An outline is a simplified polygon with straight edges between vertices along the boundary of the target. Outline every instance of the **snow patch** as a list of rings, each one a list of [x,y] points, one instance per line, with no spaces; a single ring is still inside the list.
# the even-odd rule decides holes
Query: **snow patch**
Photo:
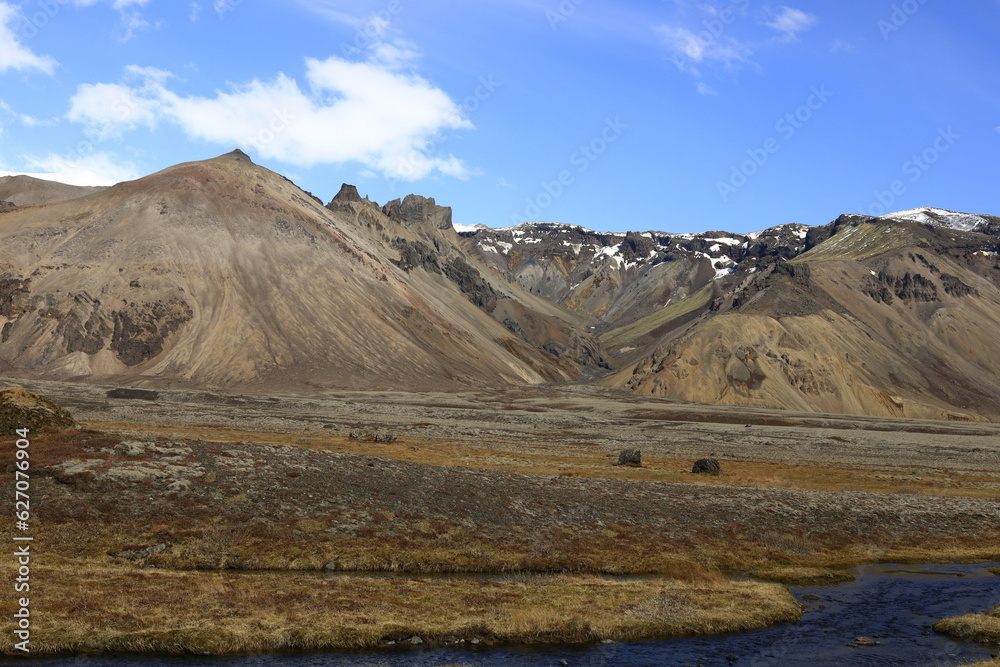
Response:
[[[746,236],[755,241],[766,234],[776,234],[786,230],[794,235],[801,240],[807,237],[809,226],[798,223],[787,223],[779,225],[760,231],[750,232]]]
[[[980,216],[972,214],[959,213],[942,209],[927,207],[923,207],[887,214],[880,219],[890,219],[916,222],[921,224],[954,229],[960,231],[977,231],[988,224],[988,220]]]
[[[615,261],[617,267],[622,264],[622,258],[620,255],[621,243],[614,246],[606,246],[600,249],[595,255],[595,257],[606,256]]]
[[[456,232],[460,233],[465,232],[475,232],[481,230],[486,230],[491,229],[484,224],[480,223],[472,225],[466,225],[453,223],[453,226]]]
[[[487,252],[508,254],[513,247],[513,244],[504,242],[499,240],[495,240],[491,241],[482,241],[477,245],[482,251]]]
[[[713,281],[718,280],[733,273],[736,269],[733,267],[718,268],[712,267],[715,269],[716,273],[715,277],[712,279]]]

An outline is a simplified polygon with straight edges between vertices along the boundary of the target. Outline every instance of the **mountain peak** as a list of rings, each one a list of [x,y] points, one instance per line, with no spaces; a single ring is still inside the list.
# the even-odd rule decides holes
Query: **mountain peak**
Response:
[[[956,212],[944,209],[929,207],[921,207],[919,208],[887,214],[881,219],[905,220],[931,226],[948,228],[960,231],[983,231],[991,222],[990,218],[986,216]]]
[[[392,220],[402,223],[406,226],[417,225],[428,225],[434,229],[447,230],[453,229],[451,208],[437,205],[433,198],[428,198],[418,195],[410,194],[401,200],[397,199],[389,202],[382,209],[384,214]]]
[[[219,157],[233,159],[252,164],[254,164],[251,158],[245,152],[238,148],[231,152]]]
[[[358,203],[362,202],[362,198],[360,196],[356,186],[344,183],[338,193],[331,202],[331,204],[339,204]]]

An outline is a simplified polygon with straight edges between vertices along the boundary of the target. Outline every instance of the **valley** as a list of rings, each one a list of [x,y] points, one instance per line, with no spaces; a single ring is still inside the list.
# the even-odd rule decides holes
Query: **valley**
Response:
[[[793,620],[802,612],[777,584],[740,583],[747,575],[787,583],[835,581],[858,563],[999,561],[1000,427],[988,424],[854,418],[701,405],[578,386],[525,387],[464,393],[326,392],[308,397],[162,389],[141,399],[107,397],[114,385],[16,381],[70,409],[85,430],[38,438],[33,457],[39,497],[37,557],[42,565],[40,631],[46,651],[252,652],[287,649],[379,648],[414,635],[431,644],[620,640],[755,628]],[[198,604],[164,603],[154,624],[110,599],[124,590],[143,599],[191,599]],[[449,572],[501,575],[489,594],[473,583],[438,584],[420,578]],[[324,617],[330,630],[303,633],[303,624],[315,626],[319,590],[339,600]],[[691,474],[692,461],[713,454],[723,469],[718,477]],[[642,468],[614,466],[623,448],[642,450]],[[322,571],[346,573],[348,580],[325,580],[319,589],[306,578]],[[289,594],[290,576],[299,577],[293,607],[270,608]],[[417,590],[422,601],[451,615],[426,610],[409,617]],[[685,601],[633,615],[664,596]],[[356,595],[380,589],[378,612]],[[608,583],[604,576],[643,575],[637,583]],[[362,573],[397,572],[395,580],[366,580]],[[381,442],[360,439],[375,432],[394,436]],[[75,582],[86,587],[89,603],[75,595]],[[562,572],[556,580],[521,575]],[[598,593],[607,612],[595,610]]]
[[[49,400],[70,413],[32,437],[36,647],[40,653],[236,654],[425,646],[586,644],[755,630],[798,622],[809,610],[785,586],[831,586],[854,579],[851,568],[880,563],[987,563],[1000,561],[1000,364],[993,351],[1000,331],[1000,218],[925,208],[879,217],[844,215],[825,225],[782,224],[754,233],[600,233],[573,225],[539,222],[503,229],[453,224],[451,208],[415,194],[378,205],[346,183],[328,204],[236,151],[106,188],[81,189],[12,176],[0,185],[0,389],[23,387],[32,394],[2,392],[8,432]],[[988,642],[994,616],[970,610],[940,631]],[[0,636],[0,651],[14,651],[11,633]],[[15,468],[8,461],[4,484],[14,485]]]

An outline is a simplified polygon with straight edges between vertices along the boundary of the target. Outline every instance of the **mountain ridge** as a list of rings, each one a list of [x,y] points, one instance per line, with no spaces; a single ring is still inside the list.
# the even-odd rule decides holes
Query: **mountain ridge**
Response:
[[[500,321],[470,298],[470,291],[494,289],[476,267],[449,250],[451,232],[408,217],[411,208],[440,213],[429,201],[410,199],[395,218],[362,201],[328,208],[283,177],[252,163],[244,153],[232,153],[209,160],[183,163],[80,199],[15,209],[0,216],[0,315],[3,319],[0,358],[4,371],[59,377],[109,378],[132,383],[185,383],[216,387],[303,389],[308,387],[439,388],[554,381],[577,378],[584,369],[572,359],[574,348],[598,347],[561,318],[558,310],[511,287],[495,285],[502,301]],[[393,263],[399,247],[436,243],[438,256],[452,254],[453,275]],[[568,352],[559,358],[540,349],[550,339]],[[509,318],[526,335],[515,337],[502,321]]]
[[[924,208],[877,217],[846,214],[825,225],[780,224],[755,233],[596,232],[578,225],[538,222],[497,229],[455,226],[451,209],[426,196],[410,195],[378,205],[346,183],[328,204],[237,151],[208,160],[185,163],[81,197],[9,208],[0,218],[0,372],[47,377],[302,392],[332,388],[427,389],[582,381],[626,391],[694,401],[820,412],[970,420],[1000,419],[1000,365],[989,353],[1000,333],[1000,217]]]
[[[0,176],[0,204],[5,210],[18,206],[26,206],[57,202],[81,197],[100,192],[107,188],[100,186],[78,186],[65,184],[55,181],[45,180],[26,175]]]

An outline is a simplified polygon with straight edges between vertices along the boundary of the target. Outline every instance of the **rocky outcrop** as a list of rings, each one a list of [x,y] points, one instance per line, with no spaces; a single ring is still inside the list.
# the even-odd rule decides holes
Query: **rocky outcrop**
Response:
[[[344,183],[337,195],[333,198],[327,208],[332,208],[338,205],[342,205],[354,203],[362,203],[362,199],[358,191],[356,186]]]
[[[415,241],[397,237],[393,242],[393,247],[399,251],[400,259],[391,261],[404,271],[408,272],[418,268],[434,273],[441,274],[442,269],[438,259],[437,250],[432,248],[422,241]]]
[[[882,272],[878,277],[880,282],[886,284],[893,293],[900,299],[907,301],[929,302],[940,301],[936,284],[931,280],[918,273],[912,274],[908,272],[901,276],[895,276]]]
[[[192,318],[193,312],[188,304],[178,299],[141,304],[130,304],[125,308],[115,313],[114,328],[110,343],[110,349],[115,352],[120,360],[128,366],[135,366],[159,355],[163,350],[167,338],[183,324]]]
[[[70,413],[43,397],[32,393],[20,387],[0,391],[0,432],[9,436],[19,429],[28,429],[32,432],[58,432],[78,428],[75,420]]]
[[[430,229],[441,230],[453,230],[452,215],[452,209],[448,207],[438,206],[434,199],[411,194],[402,199],[391,200],[382,209],[383,213],[391,220],[398,222],[406,226],[424,226]]]
[[[460,257],[456,256],[451,258],[442,268],[443,272],[451,281],[455,283],[459,290],[468,297],[470,301],[487,312],[493,312],[496,306],[497,300],[505,297],[497,292],[482,276],[479,271]]]
[[[32,307],[30,303],[30,278],[24,279],[9,275],[0,277],[0,316],[7,318],[15,319],[31,311]]]
[[[459,256],[453,256],[447,259],[441,258],[439,252],[423,242],[398,238],[392,243],[400,254],[400,259],[392,262],[407,272],[420,268],[430,272],[444,275],[456,285],[460,292],[466,295],[472,303],[492,314],[498,300],[506,297],[498,293],[482,275],[478,270]]]
[[[946,293],[954,297],[962,297],[979,294],[978,290],[967,284],[957,277],[950,274],[944,273],[939,276],[941,282]]]

